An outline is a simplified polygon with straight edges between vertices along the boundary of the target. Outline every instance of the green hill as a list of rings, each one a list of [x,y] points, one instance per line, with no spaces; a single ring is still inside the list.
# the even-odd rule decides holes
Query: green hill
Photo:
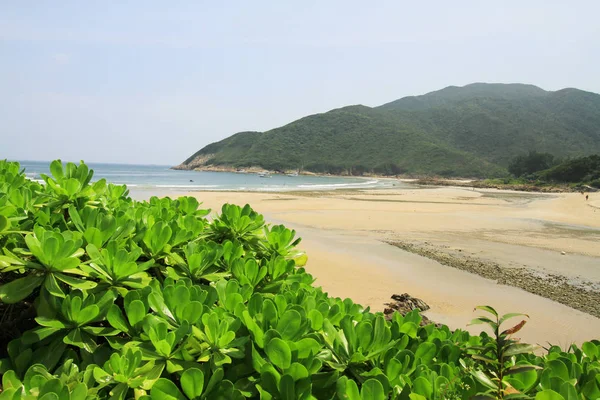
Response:
[[[360,105],[346,107],[319,114],[308,116],[281,127],[264,132],[242,132],[202,148],[176,168],[189,169],[219,166],[238,168],[255,166],[273,170],[289,170],[301,168],[312,172],[359,175],[365,173],[489,177],[505,175],[508,164],[515,156],[532,150],[552,153],[559,157],[576,157],[600,152],[600,95],[575,89],[565,89],[550,93],[533,85],[476,83],[462,87],[453,86],[420,96],[410,96],[373,108]]]
[[[542,181],[565,183],[575,183],[588,184],[595,187],[600,188],[600,155],[592,155],[587,157],[583,157],[565,161],[553,167],[536,173],[536,177]]]

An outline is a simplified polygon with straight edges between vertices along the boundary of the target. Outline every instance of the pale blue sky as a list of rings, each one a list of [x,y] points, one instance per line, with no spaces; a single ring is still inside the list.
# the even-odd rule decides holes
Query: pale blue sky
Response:
[[[49,1],[5,0],[0,5],[0,158],[39,160],[55,159],[137,163],[177,164],[205,145],[243,130],[268,130],[303,116],[351,104],[375,106],[408,95],[421,94],[450,85],[462,85],[477,81],[533,83],[549,91],[569,86],[600,93],[600,1],[399,1],[180,1]]]

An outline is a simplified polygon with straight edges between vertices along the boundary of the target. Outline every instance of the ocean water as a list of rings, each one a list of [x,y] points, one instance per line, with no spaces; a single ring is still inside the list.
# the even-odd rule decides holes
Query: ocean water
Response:
[[[128,185],[131,192],[146,192],[151,191],[157,193],[182,192],[209,190],[286,191],[294,191],[303,190],[307,191],[361,188],[379,188],[403,185],[399,182],[372,178],[313,176],[293,176],[274,174],[269,178],[265,178],[253,173],[238,173],[170,170],[170,166],[117,164],[87,163],[89,167],[94,170],[93,181],[104,178],[111,183]],[[27,176],[32,179],[40,179],[40,174],[49,174],[49,162],[27,161],[19,161]]]

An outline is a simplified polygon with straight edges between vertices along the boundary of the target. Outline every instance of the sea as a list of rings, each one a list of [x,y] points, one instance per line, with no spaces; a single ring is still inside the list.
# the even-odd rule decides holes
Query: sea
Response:
[[[398,181],[382,179],[355,177],[319,176],[304,175],[292,176],[281,174],[273,174],[266,177],[262,177],[255,173],[240,173],[172,170],[170,166],[158,165],[111,164],[99,163],[86,163],[94,172],[93,181],[104,178],[110,183],[127,185],[134,197],[144,197],[148,193],[164,195],[173,192],[208,191],[261,191],[265,192],[300,191],[325,191],[338,189],[381,188],[403,185]],[[29,179],[40,180],[40,174],[50,175],[49,168],[50,162],[30,161],[19,161]]]

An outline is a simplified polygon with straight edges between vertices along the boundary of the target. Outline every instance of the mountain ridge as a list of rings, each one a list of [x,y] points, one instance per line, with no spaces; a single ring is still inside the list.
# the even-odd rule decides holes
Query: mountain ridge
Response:
[[[368,173],[388,175],[430,175],[476,177],[493,177],[506,175],[508,162],[515,156],[531,150],[549,152],[561,157],[572,157],[600,153],[600,95],[573,88],[549,91],[527,84],[500,84],[479,82],[460,87],[452,86],[417,96],[408,96],[374,107],[356,104],[306,116],[282,126],[263,132],[239,132],[227,138],[203,147],[174,169],[238,168],[255,167],[273,170],[303,170],[318,173],[357,175]]]

